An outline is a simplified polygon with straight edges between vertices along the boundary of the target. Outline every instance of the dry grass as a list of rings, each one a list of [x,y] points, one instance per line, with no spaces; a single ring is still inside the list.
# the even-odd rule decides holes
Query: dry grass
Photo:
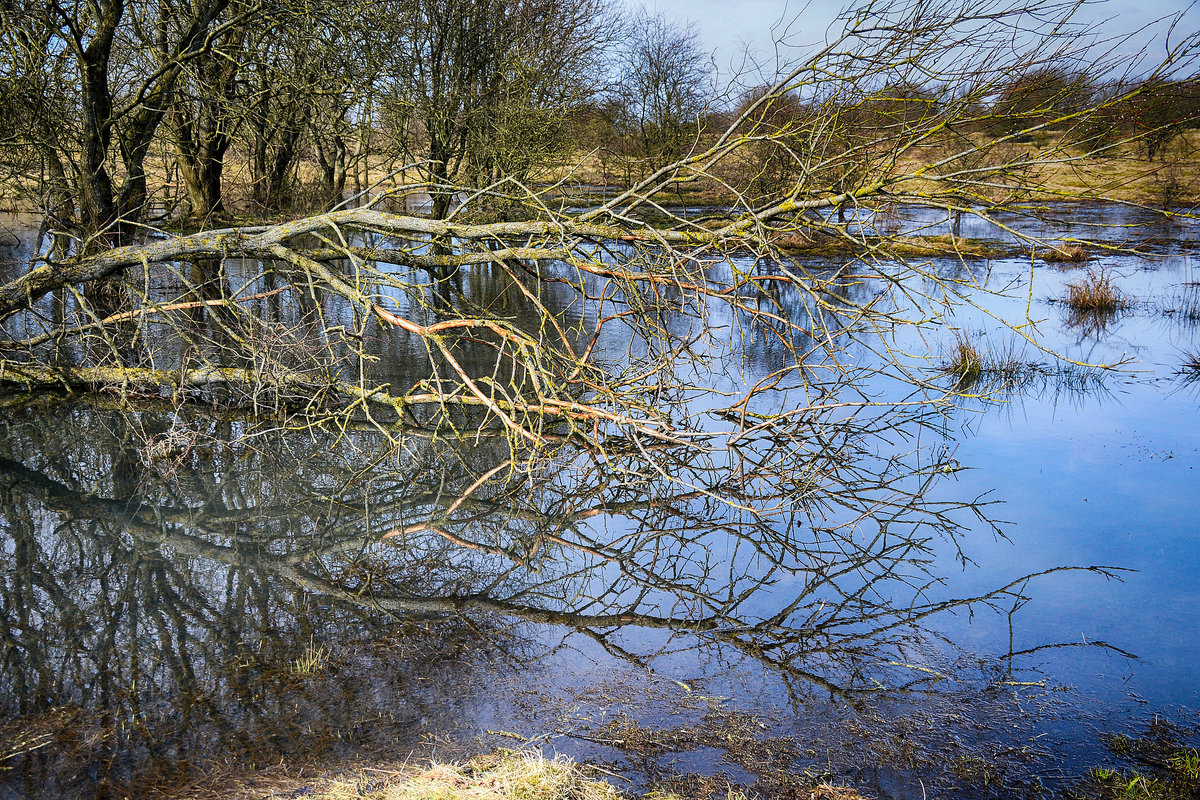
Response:
[[[961,390],[969,387],[979,380],[984,371],[982,359],[978,350],[972,342],[964,335],[960,333],[956,337],[955,343],[942,367],[943,371],[957,377],[957,387]]]
[[[426,769],[389,774],[364,775],[358,778],[334,781],[306,795],[314,800],[619,800],[621,793],[611,785],[589,775],[586,769],[561,756],[550,759],[536,751],[525,753],[508,753],[473,760],[465,764],[433,764]]]
[[[1039,257],[1044,261],[1050,263],[1080,263],[1088,261],[1090,254],[1085,247],[1077,245],[1064,245],[1059,247],[1052,247],[1040,252]]]
[[[1008,162],[1039,161],[1036,176],[1027,176],[1041,190],[1031,192],[1029,199],[1037,201],[1081,199],[1131,202],[1158,207],[1194,204],[1200,193],[1200,130],[1190,130],[1176,139],[1158,161],[1147,161],[1138,142],[1130,141],[1111,149],[1106,157],[1081,157],[1078,151],[1063,140],[1061,132],[1049,132],[1044,141],[1008,144],[1004,154]],[[913,171],[932,157],[920,149],[913,151],[896,166],[898,170]],[[905,187],[936,192],[938,186],[916,178]]]
[[[1041,164],[1035,182],[1043,191],[1033,192],[1030,199],[1048,201],[1076,198],[1104,199],[1145,204],[1157,207],[1187,205],[1200,201],[1200,130],[1192,130],[1177,138],[1159,162],[1147,162],[1136,143],[1125,143],[1112,150],[1109,156],[1084,158],[1063,142],[1061,133],[1051,133],[1044,143],[1009,144],[1005,153],[1009,160],[1045,158],[1055,163]],[[565,179],[567,184],[616,185],[606,178],[595,151],[573,153],[538,177],[550,183]],[[262,214],[249,207],[249,161],[246,153],[236,149],[228,155],[225,172],[226,201],[231,209],[244,209],[246,216],[233,218],[249,223],[262,220]],[[181,188],[172,180],[174,153],[164,148],[151,153],[146,163],[153,205],[173,207]],[[7,175],[0,183],[0,211],[34,211],[39,205],[39,192],[32,179],[16,179]],[[377,191],[390,191],[406,180],[420,180],[413,168],[404,173],[395,159],[379,155],[370,157],[366,185],[377,186]],[[703,186],[689,187],[685,198],[690,205],[717,206],[729,204],[734,198],[725,185],[707,181]],[[944,154],[915,148],[895,166],[895,172],[912,172]],[[960,249],[935,241],[916,241],[909,255],[939,254]],[[901,188],[934,193],[945,187],[923,179],[911,179]],[[297,166],[304,184],[316,181],[317,165],[304,159]],[[973,252],[969,243],[963,256],[987,255]],[[1056,258],[1051,253],[1046,260],[1077,260]],[[118,167],[113,176],[122,177]]]
[[[1109,274],[1101,271],[1090,271],[1084,279],[1077,283],[1068,283],[1065,302],[1073,312],[1081,314],[1091,313],[1102,314],[1110,314],[1128,308],[1133,301],[1119,289]]]
[[[273,800],[302,795],[310,800],[622,800],[631,796],[598,778],[599,770],[578,764],[563,756],[548,758],[538,751],[526,752],[503,752],[476,758],[464,764],[433,764],[424,769],[408,768],[393,771],[373,769],[284,793],[266,795]],[[822,784],[798,792],[793,796],[807,800],[864,800],[852,789]],[[642,800],[689,800],[690,796],[654,790]],[[723,787],[716,795],[723,800],[746,800],[746,795]]]
[[[1069,311],[1065,326],[1077,330],[1085,337],[1100,337],[1121,316],[1121,312],[1133,306],[1133,298],[1121,291],[1108,273],[1101,271],[1090,271],[1081,281],[1067,284],[1067,294],[1062,300]]]
[[[786,253],[797,256],[818,256],[837,257],[853,255],[868,249],[876,248],[875,252],[884,257],[903,257],[926,258],[946,257],[967,258],[996,258],[1017,253],[1015,248],[986,241],[952,236],[902,236],[885,239],[871,237],[862,243],[849,239],[842,239],[820,234],[810,237],[797,233],[790,233],[777,239],[774,244]]]
[[[940,236],[912,236],[900,237],[888,241],[887,245],[892,252],[902,256],[936,256],[940,255],[981,258],[990,258],[1004,255],[1007,249],[990,242],[959,237],[942,235]]]
[[[1040,160],[1036,176],[1026,176],[1042,190],[1032,193],[1031,200],[1048,201],[1075,198],[1104,199],[1145,204],[1156,207],[1192,204],[1200,199],[1200,130],[1190,130],[1173,140],[1156,162],[1147,162],[1140,142],[1133,140],[1115,146],[1103,156],[1081,157],[1080,151],[1065,140],[1063,131],[1049,131],[1036,140],[1008,143],[998,155],[998,162],[1020,163]],[[576,153],[553,172],[553,178],[598,185],[607,182],[596,153]],[[926,163],[940,159],[944,152],[914,148],[895,167],[896,172],[914,172]],[[922,179],[912,179],[904,188],[927,189],[932,194],[944,186]],[[716,186],[709,188],[717,200],[730,200],[732,195]]]

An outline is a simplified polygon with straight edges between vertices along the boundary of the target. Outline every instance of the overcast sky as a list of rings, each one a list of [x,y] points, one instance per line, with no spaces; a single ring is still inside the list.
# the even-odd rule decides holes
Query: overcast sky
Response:
[[[679,21],[693,21],[707,48],[715,52],[717,65],[724,71],[737,59],[744,43],[749,44],[761,57],[772,58],[774,51],[772,27],[780,30],[790,22],[790,32],[796,44],[810,44],[824,40],[826,30],[846,4],[845,0],[734,0],[643,0],[646,7]],[[1080,19],[1103,23],[1104,30],[1111,35],[1132,32],[1161,17],[1181,12],[1193,5],[1191,0],[1102,0],[1090,3],[1082,9]],[[1200,10],[1193,8],[1188,13],[1187,27],[1189,32],[1200,29]]]

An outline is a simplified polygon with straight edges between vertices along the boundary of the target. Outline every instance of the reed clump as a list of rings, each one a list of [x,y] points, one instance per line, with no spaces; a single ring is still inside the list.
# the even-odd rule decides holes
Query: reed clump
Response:
[[[1182,291],[1160,303],[1159,307],[1163,314],[1174,317],[1182,323],[1189,326],[1200,323],[1200,283],[1193,281],[1184,283]]]
[[[1132,299],[1119,289],[1109,273],[1101,271],[1090,271],[1084,279],[1076,283],[1068,283],[1065,301],[1072,312],[1079,314],[1113,314],[1132,306]]]
[[[942,368],[944,372],[956,377],[958,389],[965,389],[976,383],[983,374],[984,370],[983,361],[978,349],[965,335],[959,334]]]
[[[1194,383],[1200,380],[1200,351],[1184,355],[1184,359],[1177,373],[1182,376],[1187,383]]]
[[[1048,363],[1030,360],[1024,349],[1013,343],[992,347],[978,343],[965,334],[960,332],[938,368],[942,373],[955,378],[954,390],[961,394],[970,394],[998,399],[1016,392],[1046,391],[1080,393],[1104,391],[1105,370],[1068,363]],[[1200,376],[1200,354],[1198,354],[1196,375]]]
[[[1064,245],[1046,249],[1039,254],[1042,260],[1049,263],[1082,263],[1089,260],[1090,254],[1086,248],[1080,245]]]

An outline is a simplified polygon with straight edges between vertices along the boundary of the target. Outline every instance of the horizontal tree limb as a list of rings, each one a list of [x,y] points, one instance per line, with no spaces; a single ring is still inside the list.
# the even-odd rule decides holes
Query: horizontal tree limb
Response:
[[[500,240],[518,237],[570,237],[598,241],[639,241],[681,245],[711,243],[721,239],[717,233],[652,230],[644,233],[619,227],[581,222],[571,219],[466,225],[365,209],[349,209],[265,227],[222,229],[121,247],[66,261],[45,263],[0,286],[0,323],[60,287],[85,283],[110,277],[131,266],[171,261],[236,257],[278,258],[277,249],[292,239],[324,230],[356,229],[387,233],[421,235],[462,240]]]
[[[400,415],[412,408],[432,405],[500,409],[512,425],[509,415],[527,415],[573,422],[599,423],[630,427],[659,440],[679,444],[685,443],[678,433],[651,419],[640,419],[583,403],[543,397],[536,402],[517,402],[495,397],[482,398],[466,394],[416,391],[401,395],[391,393],[388,387],[367,388],[345,381],[323,381],[302,373],[272,372],[268,377],[255,370],[207,365],[194,369],[166,370],[135,367],[51,367],[0,360],[0,388],[51,391],[103,391],[117,389],[142,393],[195,390],[219,387],[302,392],[304,397],[313,398],[320,391],[331,391],[355,403],[367,403],[390,408]]]

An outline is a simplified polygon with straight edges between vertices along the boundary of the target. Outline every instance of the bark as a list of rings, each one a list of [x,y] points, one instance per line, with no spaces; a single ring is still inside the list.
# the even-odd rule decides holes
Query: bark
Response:
[[[193,235],[116,248],[73,260],[44,264],[0,286],[0,323],[59,287],[104,279],[132,265],[233,256],[277,257],[274,247],[303,235],[335,227],[366,228],[415,237],[452,238],[463,241],[500,240],[552,237],[553,244],[561,244],[561,237],[573,237],[577,244],[587,241],[639,241],[652,245],[657,243],[685,245],[714,244],[742,235],[757,222],[771,215],[755,214],[716,231],[648,231],[637,233],[618,227],[574,220],[505,222],[482,225],[461,225],[428,218],[397,215],[365,208],[343,210],[268,227],[219,229]],[[495,260],[496,253],[447,255],[429,261],[429,266],[455,265]],[[783,213],[804,209],[804,204],[792,203],[778,205],[772,212]],[[614,269],[603,272],[638,280],[654,277],[633,275]],[[529,254],[544,252],[544,245],[534,245]]]
[[[198,85],[193,88],[196,97],[191,103],[177,97],[170,107],[169,120],[174,131],[178,163],[187,194],[189,217],[202,218],[225,212],[221,183],[225,156],[232,143],[236,123],[232,113],[236,102],[237,84],[241,63],[233,57],[206,56],[199,69]],[[241,25],[231,31],[224,45],[236,51],[244,39],[247,26]]]
[[[171,118],[176,138],[177,160],[187,196],[189,218],[200,219],[225,213],[222,191],[222,179],[225,156],[232,143],[231,131],[226,127],[227,121],[220,119],[218,111],[205,104],[200,113],[200,119],[194,121],[179,107],[172,108]]]
[[[345,139],[340,133],[331,133],[327,138],[318,136],[314,149],[319,164],[322,170],[322,182],[326,196],[327,208],[331,209],[339,205],[344,197],[348,175],[348,160],[350,152]]]
[[[727,244],[750,233],[765,220],[807,209],[833,206],[846,200],[846,194],[805,203],[786,201],[764,211],[748,213],[719,229],[686,231],[650,229],[635,231],[576,218],[547,221],[522,221],[469,225],[428,218],[392,214],[368,208],[347,209],[266,227],[229,228],[117,248],[71,260],[46,263],[0,286],[0,323],[55,289],[72,284],[81,284],[109,277],[132,265],[235,256],[279,258],[276,248],[306,234],[342,227],[376,230],[417,239],[441,238],[469,242],[492,241],[530,241],[526,249],[500,251],[513,257],[548,258],[589,242],[613,241],[640,242],[648,246]],[[427,257],[391,250],[400,263],[437,268],[496,260],[500,253],[484,250]],[[581,261],[577,266],[599,274],[636,281],[674,280],[670,275],[634,273]],[[857,191],[855,197],[879,191],[881,183]],[[316,251],[324,260],[337,253],[348,254],[354,251]],[[284,248],[290,252],[304,253],[309,251]]]
[[[254,135],[252,150],[252,198],[257,205],[266,210],[282,210],[290,200],[289,183],[299,152],[301,141],[310,116],[308,103],[300,99],[268,93],[261,103],[251,124]]]
[[[107,165],[113,130],[112,119],[112,97],[108,76],[110,57],[118,24],[124,12],[124,5],[120,0],[101,5],[102,13],[91,41],[79,56],[78,66],[81,90],[82,132],[82,161],[79,184],[82,221],[85,231],[90,234],[106,230],[118,217],[112,181]],[[100,246],[103,242],[95,241],[92,246]]]
[[[424,405],[469,407],[511,413],[585,421],[599,420],[624,424],[638,424],[629,417],[571,402],[548,400],[537,403],[499,401],[466,395],[449,395],[439,392],[413,392],[403,395],[390,394],[387,386],[368,389],[353,383],[320,381],[306,374],[274,371],[268,376],[257,370],[206,365],[196,369],[162,370],[139,367],[51,367],[0,360],[0,389],[34,391],[100,392],[107,391],[157,395],[163,392],[212,389],[246,390],[254,393],[275,392],[285,405],[290,401],[311,408],[313,400],[325,393],[356,403],[389,408],[399,416],[411,408]],[[645,431],[663,441],[680,442],[663,432]]]

